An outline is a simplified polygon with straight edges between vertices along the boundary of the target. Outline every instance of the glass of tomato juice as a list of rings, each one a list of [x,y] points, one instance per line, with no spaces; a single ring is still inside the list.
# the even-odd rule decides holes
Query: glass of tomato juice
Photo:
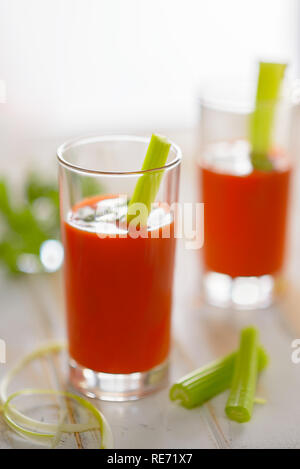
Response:
[[[255,169],[250,162],[251,147],[248,136],[249,124],[253,110],[251,95],[251,86],[245,85],[242,91],[235,87],[229,87],[224,84],[218,88],[218,96],[214,95],[214,86],[212,85],[201,101],[201,137],[200,150],[197,158],[199,187],[198,200],[204,203],[204,245],[202,250],[203,264],[203,288],[206,301],[216,306],[233,307],[240,309],[254,309],[268,306],[273,302],[275,280],[281,273],[284,266],[286,246],[290,184],[292,169],[290,146],[290,118],[291,108],[288,102],[282,99],[276,104],[276,119],[272,136],[272,146],[268,157],[274,168],[267,171]],[[268,109],[274,103],[261,103]]]
[[[58,149],[62,237],[65,251],[64,277],[69,355],[70,381],[72,385],[86,395],[106,400],[118,401],[136,399],[166,384],[170,343],[170,330],[175,247],[173,204],[177,201],[181,155],[180,149],[172,143],[166,164],[160,171],[162,175],[155,203],[152,207],[147,223],[147,229],[130,233],[125,222],[128,202],[138,181],[147,171],[140,171],[149,141],[147,138],[124,136],[104,136],[78,139],[64,144]]]

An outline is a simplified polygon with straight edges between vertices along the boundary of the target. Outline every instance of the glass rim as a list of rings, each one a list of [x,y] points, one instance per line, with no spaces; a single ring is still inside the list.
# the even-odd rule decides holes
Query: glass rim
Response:
[[[93,175],[114,176],[120,176],[141,175],[160,170],[169,170],[179,165],[182,159],[182,153],[180,148],[176,144],[169,140],[171,147],[175,153],[175,157],[168,163],[161,167],[158,167],[147,170],[123,171],[106,171],[86,168],[86,167],[72,163],[64,157],[65,152],[72,148],[92,143],[107,143],[122,142],[142,143],[146,144],[150,142],[150,137],[144,137],[132,135],[112,134],[107,134],[103,135],[85,136],[69,140],[60,145],[57,149],[56,155],[60,165],[77,172]]]
[[[204,81],[199,89],[198,100],[199,106],[208,109],[243,114],[250,114],[255,109],[256,93],[256,80],[252,79],[245,79],[242,77],[233,77],[226,76]],[[289,108],[300,102],[300,80],[294,79],[284,82],[278,99],[267,99],[261,102],[259,106],[262,108],[267,108],[275,104]],[[242,91],[241,95],[237,94]]]

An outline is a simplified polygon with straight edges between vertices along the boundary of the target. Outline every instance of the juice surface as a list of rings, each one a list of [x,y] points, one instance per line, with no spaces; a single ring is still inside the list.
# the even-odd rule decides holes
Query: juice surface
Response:
[[[175,246],[173,222],[170,223],[171,238],[162,238],[162,228],[157,228],[156,233],[157,238],[106,237],[100,239],[97,233],[80,229],[65,221],[62,225],[63,238],[65,249],[65,273],[67,319],[70,356],[82,366],[97,371],[109,373],[129,373],[148,370],[162,363],[167,359],[170,345],[170,323]],[[94,198],[81,202],[80,206],[91,205],[103,198]]]
[[[275,170],[269,172],[253,171],[249,174],[242,176],[214,171],[210,168],[200,167],[199,172],[202,190],[201,199],[205,204],[204,232],[205,236],[203,251],[205,269],[226,274],[232,277],[243,276],[259,276],[267,274],[274,274],[280,271],[283,265],[284,259],[288,207],[289,189],[291,169]]]

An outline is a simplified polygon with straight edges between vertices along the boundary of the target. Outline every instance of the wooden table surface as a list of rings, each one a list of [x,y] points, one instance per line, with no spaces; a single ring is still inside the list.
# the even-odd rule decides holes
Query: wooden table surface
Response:
[[[287,282],[282,299],[272,308],[253,312],[221,310],[204,305],[200,291],[201,278],[199,252],[185,249],[184,240],[179,240],[178,245],[174,294],[173,331],[170,382],[207,362],[230,351],[237,346],[239,331],[242,326],[253,323],[259,327],[262,341],[271,356],[271,364],[259,380],[258,395],[267,399],[267,405],[256,405],[251,423],[240,425],[225,418],[224,409],[227,393],[222,394],[203,406],[192,410],[186,410],[168,400],[168,388],[138,401],[121,403],[110,403],[93,401],[103,412],[112,426],[116,448],[300,448],[300,365],[291,363],[292,341],[300,336],[300,306],[299,281],[296,274],[299,264],[299,247],[294,240],[290,267],[291,277],[297,280]],[[2,274],[0,278],[0,338],[7,342],[7,364],[0,364],[0,379],[11,366],[23,355],[48,340],[65,336],[63,305],[60,274],[47,274],[43,276],[29,276],[14,280]],[[61,360],[51,357],[40,361],[41,371],[29,370],[17,379],[14,389],[37,385],[62,389],[66,388],[67,378],[64,356]],[[33,446],[13,433],[0,417],[0,448],[28,448]],[[64,436],[60,448],[91,448],[97,446],[96,434],[90,432],[87,434]],[[184,175],[192,178],[192,166],[188,163],[183,169]],[[184,199],[189,200],[188,187],[183,185]]]

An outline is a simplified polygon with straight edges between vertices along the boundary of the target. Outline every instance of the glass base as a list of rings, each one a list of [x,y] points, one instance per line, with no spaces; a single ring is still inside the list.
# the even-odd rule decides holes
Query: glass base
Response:
[[[227,275],[214,272],[205,272],[203,280],[203,287],[205,299],[207,303],[212,305],[226,308],[245,309],[255,309],[266,308],[270,306],[274,299],[274,277],[270,275],[266,275],[258,277],[239,277],[233,278]]]
[[[92,370],[81,366],[71,358],[69,364],[69,378],[72,386],[83,394],[89,397],[96,398],[107,401],[125,401],[138,399],[148,394],[158,390],[167,385],[168,379],[168,361],[150,370],[142,372],[137,372],[129,374],[113,374],[98,372]]]

